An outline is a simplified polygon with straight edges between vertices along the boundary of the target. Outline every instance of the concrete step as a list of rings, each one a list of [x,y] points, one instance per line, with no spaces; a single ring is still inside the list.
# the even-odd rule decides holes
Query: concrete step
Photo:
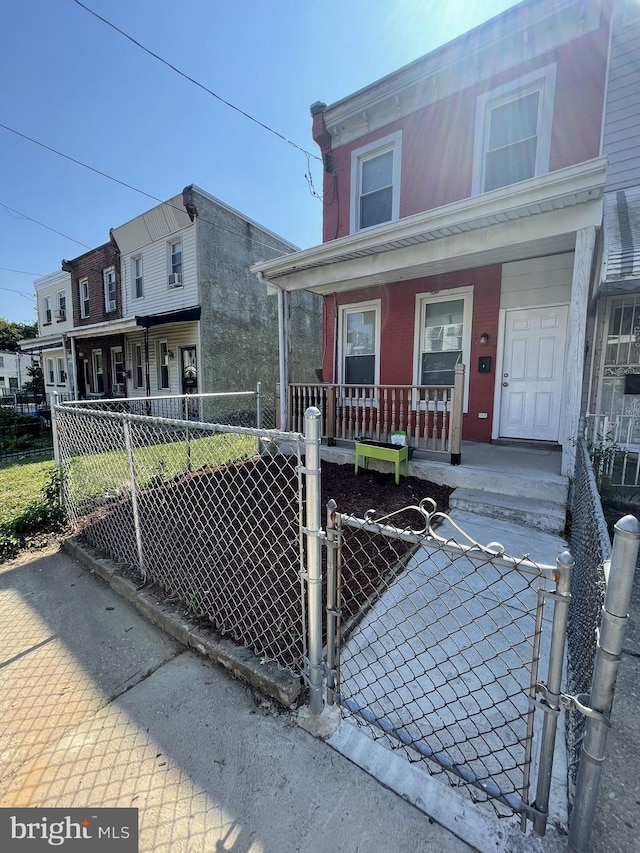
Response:
[[[449,501],[450,509],[456,509],[494,518],[499,518],[530,526],[549,533],[560,533],[565,529],[566,509],[564,504],[538,498],[524,497],[477,489],[456,488],[451,495]]]

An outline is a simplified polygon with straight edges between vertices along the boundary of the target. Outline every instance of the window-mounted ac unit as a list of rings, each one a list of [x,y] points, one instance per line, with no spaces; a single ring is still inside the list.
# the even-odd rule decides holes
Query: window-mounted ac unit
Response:
[[[114,300],[110,300],[107,305],[107,310],[108,312],[115,311],[116,309],[116,301]]]
[[[124,395],[125,391],[125,383],[114,383],[112,386],[112,392],[113,396],[119,396]]]
[[[61,320],[65,320],[66,318],[66,311],[62,309],[55,309],[54,311],[54,315],[56,319]]]
[[[182,277],[181,273],[171,273],[168,277],[168,283],[169,287],[177,287],[182,285]]]

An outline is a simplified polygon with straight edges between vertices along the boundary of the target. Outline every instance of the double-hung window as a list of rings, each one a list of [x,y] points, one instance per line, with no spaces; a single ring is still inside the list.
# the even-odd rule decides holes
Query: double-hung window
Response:
[[[143,388],[144,383],[143,378],[143,346],[140,342],[133,345],[133,383],[135,388],[138,389]]]
[[[54,360],[51,358],[46,358],[45,360],[46,374],[45,372],[46,379],[46,383],[50,385],[54,385],[55,383]]]
[[[166,340],[157,341],[156,350],[157,374],[157,386],[159,390],[164,389],[169,389],[169,354],[168,345]]]
[[[88,318],[90,313],[89,290],[88,278],[79,279],[78,286],[79,296],[80,318]]]
[[[370,302],[343,307],[340,317],[340,350],[341,354],[340,367],[340,383],[352,386],[371,386],[379,383],[380,321],[380,300]]]
[[[376,225],[396,220],[399,216],[401,152],[401,133],[398,132],[351,152],[351,212],[350,229],[352,233]]]
[[[115,268],[112,267],[103,271],[104,292],[105,308],[105,312],[112,312],[116,310],[116,277]]]
[[[183,272],[182,261],[182,240],[169,242],[168,249],[168,281],[169,287],[177,287],[182,285],[183,281],[182,276]]]
[[[104,393],[105,386],[104,379],[103,354],[101,349],[96,349],[92,351],[93,373],[93,391],[96,393]]]
[[[552,64],[482,95],[477,98],[473,185],[473,194],[480,194],[548,173],[555,88],[556,65]]]
[[[52,320],[52,316],[51,301],[50,297],[44,297],[43,302],[43,324],[51,324]]]
[[[428,393],[429,399],[440,398],[437,389],[454,385],[455,368],[457,364],[469,364],[470,334],[472,314],[472,287],[457,289],[436,295],[422,294],[417,297],[416,326],[417,370],[417,384],[436,390]]]
[[[133,299],[139,299],[143,297],[143,265],[142,256],[137,256],[131,259],[131,275],[133,295]]]
[[[59,291],[57,295],[57,301],[56,318],[60,321],[66,320],[66,295],[65,291]]]
[[[60,385],[64,385],[66,381],[65,361],[63,357],[57,357],[56,362],[57,384]]]

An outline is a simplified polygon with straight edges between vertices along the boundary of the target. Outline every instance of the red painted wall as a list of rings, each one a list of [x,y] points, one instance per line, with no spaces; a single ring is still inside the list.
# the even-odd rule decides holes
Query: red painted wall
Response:
[[[490,442],[491,436],[501,276],[501,265],[488,267],[375,287],[325,297],[325,329],[323,359],[323,378],[326,383],[337,379],[334,369],[336,346],[336,319],[340,306],[381,299],[380,383],[411,385],[414,381],[415,295],[474,285],[470,364],[465,366],[469,374],[469,406],[464,418],[463,435],[464,440]],[[492,355],[492,368],[489,374],[479,374],[477,369],[479,356]],[[489,334],[489,343],[481,346],[479,339],[482,333]],[[478,419],[479,412],[488,412],[488,419]]]
[[[349,233],[351,154],[353,150],[402,129],[402,157],[400,203],[400,216],[405,217],[471,196],[476,98],[483,93],[553,62],[557,62],[556,85],[549,170],[554,171],[598,156],[608,41],[608,23],[604,18],[601,27],[597,30],[538,57],[533,61],[518,64],[505,73],[495,75],[490,79],[427,107],[331,151],[333,171],[324,173],[324,205],[323,238],[325,242]],[[325,155],[330,138],[323,127],[321,114],[314,117],[314,137]]]

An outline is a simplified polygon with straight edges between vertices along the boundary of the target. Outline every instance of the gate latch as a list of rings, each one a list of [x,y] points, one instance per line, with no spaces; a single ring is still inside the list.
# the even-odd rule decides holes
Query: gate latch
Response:
[[[588,694],[582,693],[574,696],[567,694],[560,694],[559,698],[560,704],[565,710],[573,710],[577,711],[587,718],[596,720],[608,727],[611,727],[611,721],[609,717],[589,707],[585,704],[589,698]]]

